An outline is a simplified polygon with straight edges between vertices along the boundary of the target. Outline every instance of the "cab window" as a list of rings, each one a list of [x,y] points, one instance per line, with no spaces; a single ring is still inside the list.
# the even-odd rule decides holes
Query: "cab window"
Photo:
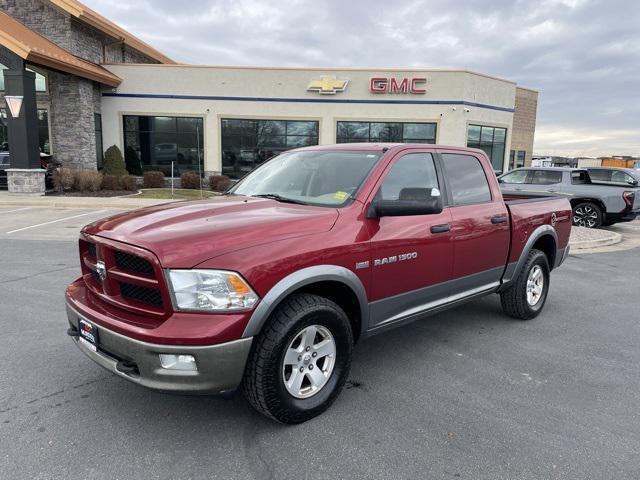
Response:
[[[378,195],[381,200],[399,200],[402,189],[419,188],[438,188],[439,186],[434,161],[431,153],[411,153],[403,156],[393,165],[384,180]]]
[[[457,154],[442,154],[444,170],[451,192],[452,199],[454,206],[482,203],[490,202],[492,198],[488,182],[482,165],[477,158],[469,155]]]
[[[534,170],[531,179],[530,183],[538,185],[549,185],[561,183],[562,179],[562,171],[538,170]]]

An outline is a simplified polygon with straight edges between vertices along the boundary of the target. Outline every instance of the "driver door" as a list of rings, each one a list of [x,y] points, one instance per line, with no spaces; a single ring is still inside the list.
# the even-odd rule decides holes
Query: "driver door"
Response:
[[[445,205],[441,213],[403,216],[386,216],[370,219],[372,261],[371,259],[371,307],[369,328],[375,328],[395,321],[420,309],[430,302],[446,295],[442,284],[451,278],[453,263],[453,245],[450,225],[451,219],[449,208]],[[390,164],[377,186],[376,200],[399,200],[412,189],[431,189],[431,195],[441,195],[444,201],[444,185],[435,156],[430,152],[400,152]]]

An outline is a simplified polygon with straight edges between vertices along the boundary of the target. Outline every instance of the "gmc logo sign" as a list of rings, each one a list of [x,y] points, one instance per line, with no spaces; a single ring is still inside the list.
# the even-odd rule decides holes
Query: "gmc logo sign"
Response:
[[[393,77],[389,78],[383,77],[371,77],[369,87],[371,93],[382,94],[426,94],[426,89],[422,87],[426,84],[426,78],[422,77],[405,78],[397,79]]]

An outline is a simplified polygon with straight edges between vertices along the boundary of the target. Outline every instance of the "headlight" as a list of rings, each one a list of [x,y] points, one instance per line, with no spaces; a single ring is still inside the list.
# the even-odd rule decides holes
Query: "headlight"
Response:
[[[169,270],[168,272],[176,308],[180,310],[225,312],[247,310],[252,308],[258,302],[258,297],[244,280],[237,273],[218,270]]]

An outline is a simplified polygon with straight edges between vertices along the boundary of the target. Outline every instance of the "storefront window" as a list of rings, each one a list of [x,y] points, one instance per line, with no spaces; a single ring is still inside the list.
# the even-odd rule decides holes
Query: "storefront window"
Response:
[[[39,140],[39,146],[40,152],[49,154],[51,153],[50,142],[48,116],[48,111],[45,109],[37,109],[37,117]],[[0,151],[9,151],[9,144],[7,120],[7,109],[3,108],[0,108]]]
[[[487,155],[491,161],[495,174],[501,174],[503,170],[506,138],[506,129],[504,128],[474,125],[469,125],[468,129],[467,146],[471,148],[475,148],[482,149]]]
[[[102,169],[104,152],[103,148],[102,123],[101,114],[94,113],[94,124],[96,151],[97,167]]]
[[[336,139],[337,143],[368,142],[393,142],[416,143],[425,143],[434,144],[436,140],[436,123],[430,123],[383,122],[353,122],[339,121],[337,124],[337,134]]]
[[[49,132],[48,111],[45,109],[37,109],[38,125],[39,143],[40,152],[50,154],[51,150]]]
[[[193,117],[139,116],[127,115],[123,117],[124,126],[125,150],[131,149],[137,155],[141,162],[143,170],[160,170],[167,176],[171,175],[172,161],[174,166],[174,175],[178,176],[185,171],[198,171],[203,170],[204,153],[203,148],[203,119]]]
[[[3,151],[8,151],[8,138],[7,115],[7,110],[3,108],[0,111],[0,151],[5,152]]]
[[[319,144],[318,143],[319,122],[314,121],[267,120],[235,119],[222,119],[221,137],[222,141],[222,173],[232,178],[241,178],[265,161],[278,154],[289,149]]]

